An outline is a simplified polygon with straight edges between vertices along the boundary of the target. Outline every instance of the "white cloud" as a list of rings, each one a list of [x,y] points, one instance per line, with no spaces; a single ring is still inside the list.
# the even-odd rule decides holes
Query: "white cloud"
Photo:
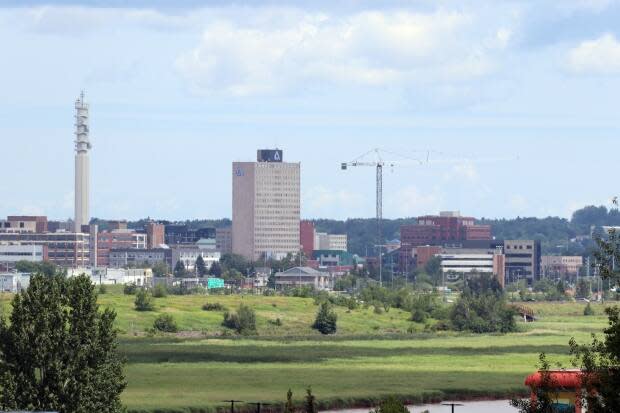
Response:
[[[345,189],[335,190],[320,185],[309,188],[302,193],[303,197],[302,205],[304,217],[319,217],[328,216],[333,217],[337,215],[339,218],[358,217],[364,204],[364,198],[361,193],[350,191]]]
[[[577,73],[584,74],[620,74],[620,44],[613,34],[607,33],[596,39],[584,41],[572,49],[568,53],[568,65],[571,70]]]
[[[466,12],[439,10],[431,13],[414,13],[402,11],[370,11],[344,16],[304,13],[291,14],[288,25],[274,27],[260,24],[244,25],[235,20],[223,19],[207,24],[199,46],[180,55],[176,62],[176,67],[192,86],[193,91],[200,94],[221,93],[238,96],[262,94],[276,94],[291,90],[338,85],[386,86],[453,81],[464,81],[491,73],[496,67],[492,54],[506,47],[511,37],[511,30],[502,26],[495,29],[482,29],[475,16]]]
[[[398,190],[395,194],[388,195],[386,205],[389,209],[390,215],[396,216],[407,217],[416,216],[433,213],[442,209],[444,195],[436,188],[429,192],[422,191],[415,186],[411,185]]]

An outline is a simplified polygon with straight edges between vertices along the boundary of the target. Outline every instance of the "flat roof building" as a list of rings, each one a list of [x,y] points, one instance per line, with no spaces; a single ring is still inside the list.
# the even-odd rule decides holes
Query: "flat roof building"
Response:
[[[258,150],[258,162],[234,162],[232,166],[233,202],[232,247],[234,253],[239,254],[250,260],[257,261],[264,257],[283,258],[289,253],[296,254],[300,249],[300,163],[286,163],[282,161],[282,150]]]

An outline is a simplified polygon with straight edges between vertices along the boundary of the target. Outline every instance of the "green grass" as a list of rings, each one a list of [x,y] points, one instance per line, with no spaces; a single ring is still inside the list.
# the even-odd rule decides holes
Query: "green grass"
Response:
[[[379,315],[368,309],[348,310],[338,307],[338,332],[337,336],[323,337],[310,328],[317,309],[312,299],[251,296],[171,296],[155,299],[156,309],[152,312],[138,312],[133,309],[133,296],[126,296],[115,290],[100,297],[100,304],[115,308],[118,313],[118,325],[121,330],[121,350],[127,356],[126,375],[129,384],[122,397],[129,410],[149,412],[193,412],[210,411],[225,405],[220,401],[228,399],[282,403],[289,388],[293,390],[295,400],[300,401],[309,385],[324,406],[345,406],[370,404],[385,395],[395,394],[412,401],[479,396],[502,397],[526,392],[523,383],[525,376],[535,370],[539,352],[547,352],[551,361],[569,365],[568,342],[571,336],[582,342],[589,341],[591,332],[600,332],[607,322],[601,305],[593,304],[596,316],[583,317],[584,303],[528,303],[540,318],[534,323],[519,323],[520,332],[506,335],[475,335],[450,332],[406,334],[409,314],[395,309]],[[221,338],[222,312],[210,312],[200,309],[206,301],[219,302],[233,311],[242,301],[256,310],[259,336],[254,338]],[[154,318],[163,311],[173,314],[182,329],[198,333],[173,336],[144,337],[143,331],[150,327]],[[9,311],[7,295],[1,299],[3,311]],[[267,322],[280,318],[284,324],[279,328]]]

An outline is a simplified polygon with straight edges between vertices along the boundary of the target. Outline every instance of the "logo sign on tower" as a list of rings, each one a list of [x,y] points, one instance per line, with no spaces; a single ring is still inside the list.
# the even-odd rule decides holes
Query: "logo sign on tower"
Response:
[[[283,162],[283,151],[278,149],[270,150],[272,149],[263,149],[257,151],[257,162]]]

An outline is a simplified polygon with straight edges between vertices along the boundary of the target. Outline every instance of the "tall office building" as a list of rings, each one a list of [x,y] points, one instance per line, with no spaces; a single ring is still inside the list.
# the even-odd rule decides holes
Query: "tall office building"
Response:
[[[75,103],[76,114],[75,133],[76,137],[75,144],[75,187],[74,191],[75,195],[75,217],[74,222],[75,232],[82,232],[82,225],[88,225],[90,220],[89,209],[89,157],[88,153],[91,148],[89,140],[89,106],[84,100],[84,94],[83,91]]]
[[[297,254],[300,249],[300,163],[283,163],[283,152],[277,150],[258,150],[256,162],[234,162],[232,166],[233,200],[232,248],[234,253],[242,255],[251,260],[259,260],[265,257],[281,258],[290,253]]]

